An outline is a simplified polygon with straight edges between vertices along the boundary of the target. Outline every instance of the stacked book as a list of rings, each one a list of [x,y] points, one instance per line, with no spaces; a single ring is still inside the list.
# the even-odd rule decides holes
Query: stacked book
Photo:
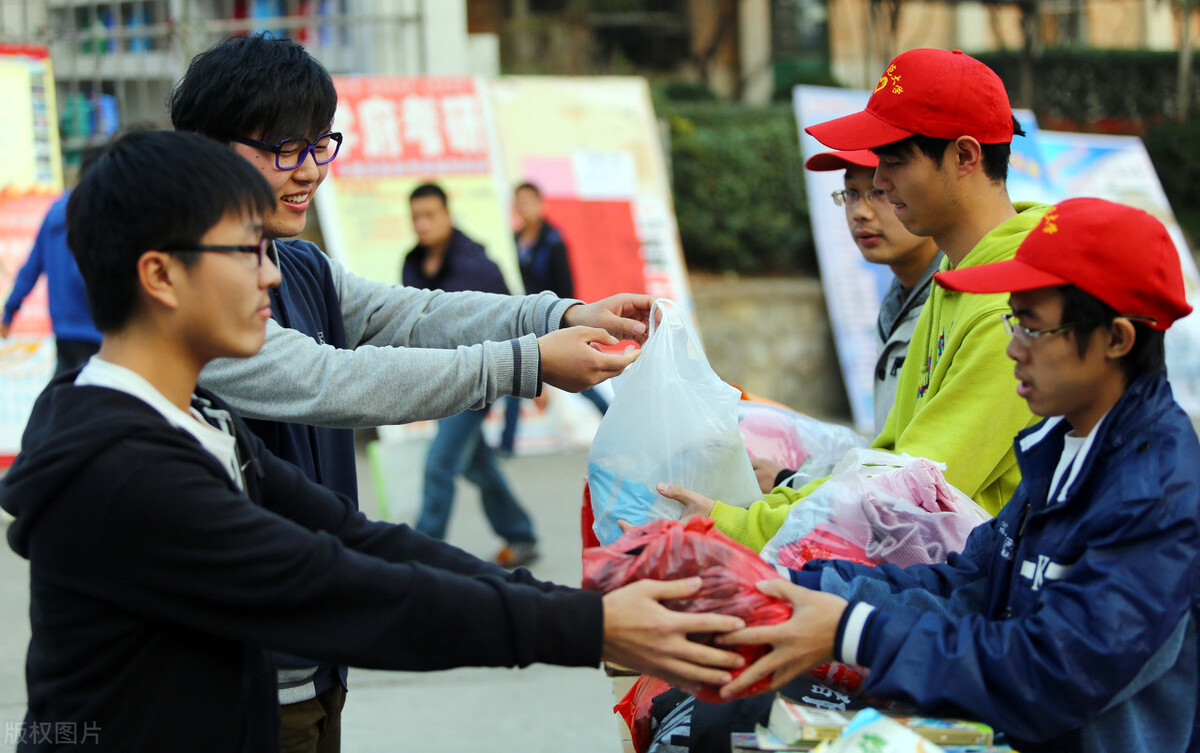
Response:
[[[795,702],[781,695],[776,698],[771,710],[767,728],[760,727],[755,733],[735,734],[731,741],[733,751],[816,751],[823,742],[837,740],[853,726],[851,722],[856,712],[822,708]],[[904,728],[910,738],[912,733],[941,747],[947,753],[961,753],[980,751],[1007,751],[1007,747],[992,747],[994,735],[991,727],[977,722],[894,714],[883,712],[887,724],[897,724]],[[863,713],[878,716],[877,711],[869,710]],[[860,718],[856,723],[860,726],[864,720]]]

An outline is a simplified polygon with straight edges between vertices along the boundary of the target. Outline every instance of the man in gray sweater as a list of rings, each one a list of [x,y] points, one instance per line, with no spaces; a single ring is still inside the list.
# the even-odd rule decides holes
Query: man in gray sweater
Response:
[[[613,345],[622,339],[644,340],[651,297],[623,294],[589,305],[548,294],[520,297],[470,292],[452,293],[378,284],[355,276],[310,243],[288,239],[304,230],[307,208],[341,145],[342,135],[331,130],[338,99],[328,72],[295,41],[257,36],[228,38],[194,58],[170,102],[173,126],[229,145],[262,172],[277,197],[274,208],[263,216],[263,232],[283,281],[271,291],[272,316],[262,349],[252,358],[215,360],[202,371],[199,384],[226,399],[274,454],[298,466],[308,478],[353,500],[357,498],[353,428],[441,418],[488,404],[505,395],[536,397],[544,383],[576,392],[623,371],[637,352],[605,353],[592,344]],[[282,710],[282,751],[338,751],[346,669],[298,656],[276,654]]]

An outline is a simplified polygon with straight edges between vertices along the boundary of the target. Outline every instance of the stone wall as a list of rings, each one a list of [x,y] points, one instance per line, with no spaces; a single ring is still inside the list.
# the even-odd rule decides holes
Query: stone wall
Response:
[[[819,417],[849,421],[850,410],[837,359],[820,281],[812,278],[740,278],[693,274],[690,279],[697,324],[710,364],[723,379],[754,393]]]

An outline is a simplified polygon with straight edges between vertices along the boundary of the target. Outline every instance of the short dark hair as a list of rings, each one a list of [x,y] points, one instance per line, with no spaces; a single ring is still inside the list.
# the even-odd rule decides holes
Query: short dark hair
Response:
[[[536,185],[530,182],[523,182],[514,187],[514,194],[522,190],[527,190],[532,192],[536,196],[540,198],[541,196],[541,191]]]
[[[918,151],[934,161],[937,165],[941,165],[948,145],[955,140],[932,137],[918,134],[871,150],[880,158],[903,155]],[[985,175],[994,182],[1002,184],[1006,182],[1011,152],[1011,143],[997,143],[995,144],[981,144],[981,158]],[[1017,118],[1012,116],[1014,136],[1025,136]]]
[[[443,189],[437,184],[433,183],[423,183],[415,188],[410,195],[409,200],[411,202],[419,198],[428,197],[437,197],[444,206],[448,208],[448,202],[447,195]]]
[[[198,133],[226,143],[237,137],[256,136],[259,140],[273,144],[285,138],[308,138],[326,131],[332,124],[337,104],[337,95],[329,74],[300,44],[290,39],[255,34],[228,37],[192,59],[183,77],[176,85],[170,100],[171,121],[175,129]]]
[[[104,333],[125,326],[137,301],[137,260],[148,250],[195,244],[226,215],[234,211],[266,213],[275,206],[274,194],[262,173],[229,147],[193,134],[165,131],[135,131],[116,139],[91,167],[71,194],[67,208],[68,242],[83,276],[95,326]]]
[[[1115,318],[1122,316],[1120,312],[1094,296],[1072,285],[1065,285],[1057,288],[1062,295],[1063,304],[1062,323],[1074,325],[1069,334],[1074,338],[1080,359],[1085,356],[1091,341],[1091,335],[1097,328],[1110,326]],[[1165,359],[1164,332],[1152,328],[1142,321],[1132,320],[1135,331],[1135,341],[1131,350],[1121,360],[1120,365],[1129,384],[1141,376],[1166,371]]]

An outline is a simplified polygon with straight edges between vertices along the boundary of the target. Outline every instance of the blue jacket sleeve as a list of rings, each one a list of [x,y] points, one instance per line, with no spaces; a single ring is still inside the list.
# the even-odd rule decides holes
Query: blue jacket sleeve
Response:
[[[550,289],[561,298],[571,298],[575,297],[573,278],[566,247],[561,238],[556,233],[556,240],[550,250],[551,255],[550,266]]]
[[[10,324],[13,320],[16,313],[44,270],[44,238],[46,231],[46,222],[43,222],[27,259],[17,274],[11,291],[3,310],[3,323]]]
[[[1200,537],[1194,512],[1168,498],[1134,501],[1092,518],[1085,536],[1089,544],[1061,579],[1048,581],[1028,597],[1035,600],[1026,613],[1010,620],[977,613],[959,618],[911,609],[894,611],[862,655],[871,671],[863,690],[867,693],[912,703],[928,714],[975,718],[1027,741],[1051,740],[1076,728],[1113,702],[1132,694],[1166,672],[1177,659],[1196,587]],[[1044,713],[1029,713],[1033,705]]]

